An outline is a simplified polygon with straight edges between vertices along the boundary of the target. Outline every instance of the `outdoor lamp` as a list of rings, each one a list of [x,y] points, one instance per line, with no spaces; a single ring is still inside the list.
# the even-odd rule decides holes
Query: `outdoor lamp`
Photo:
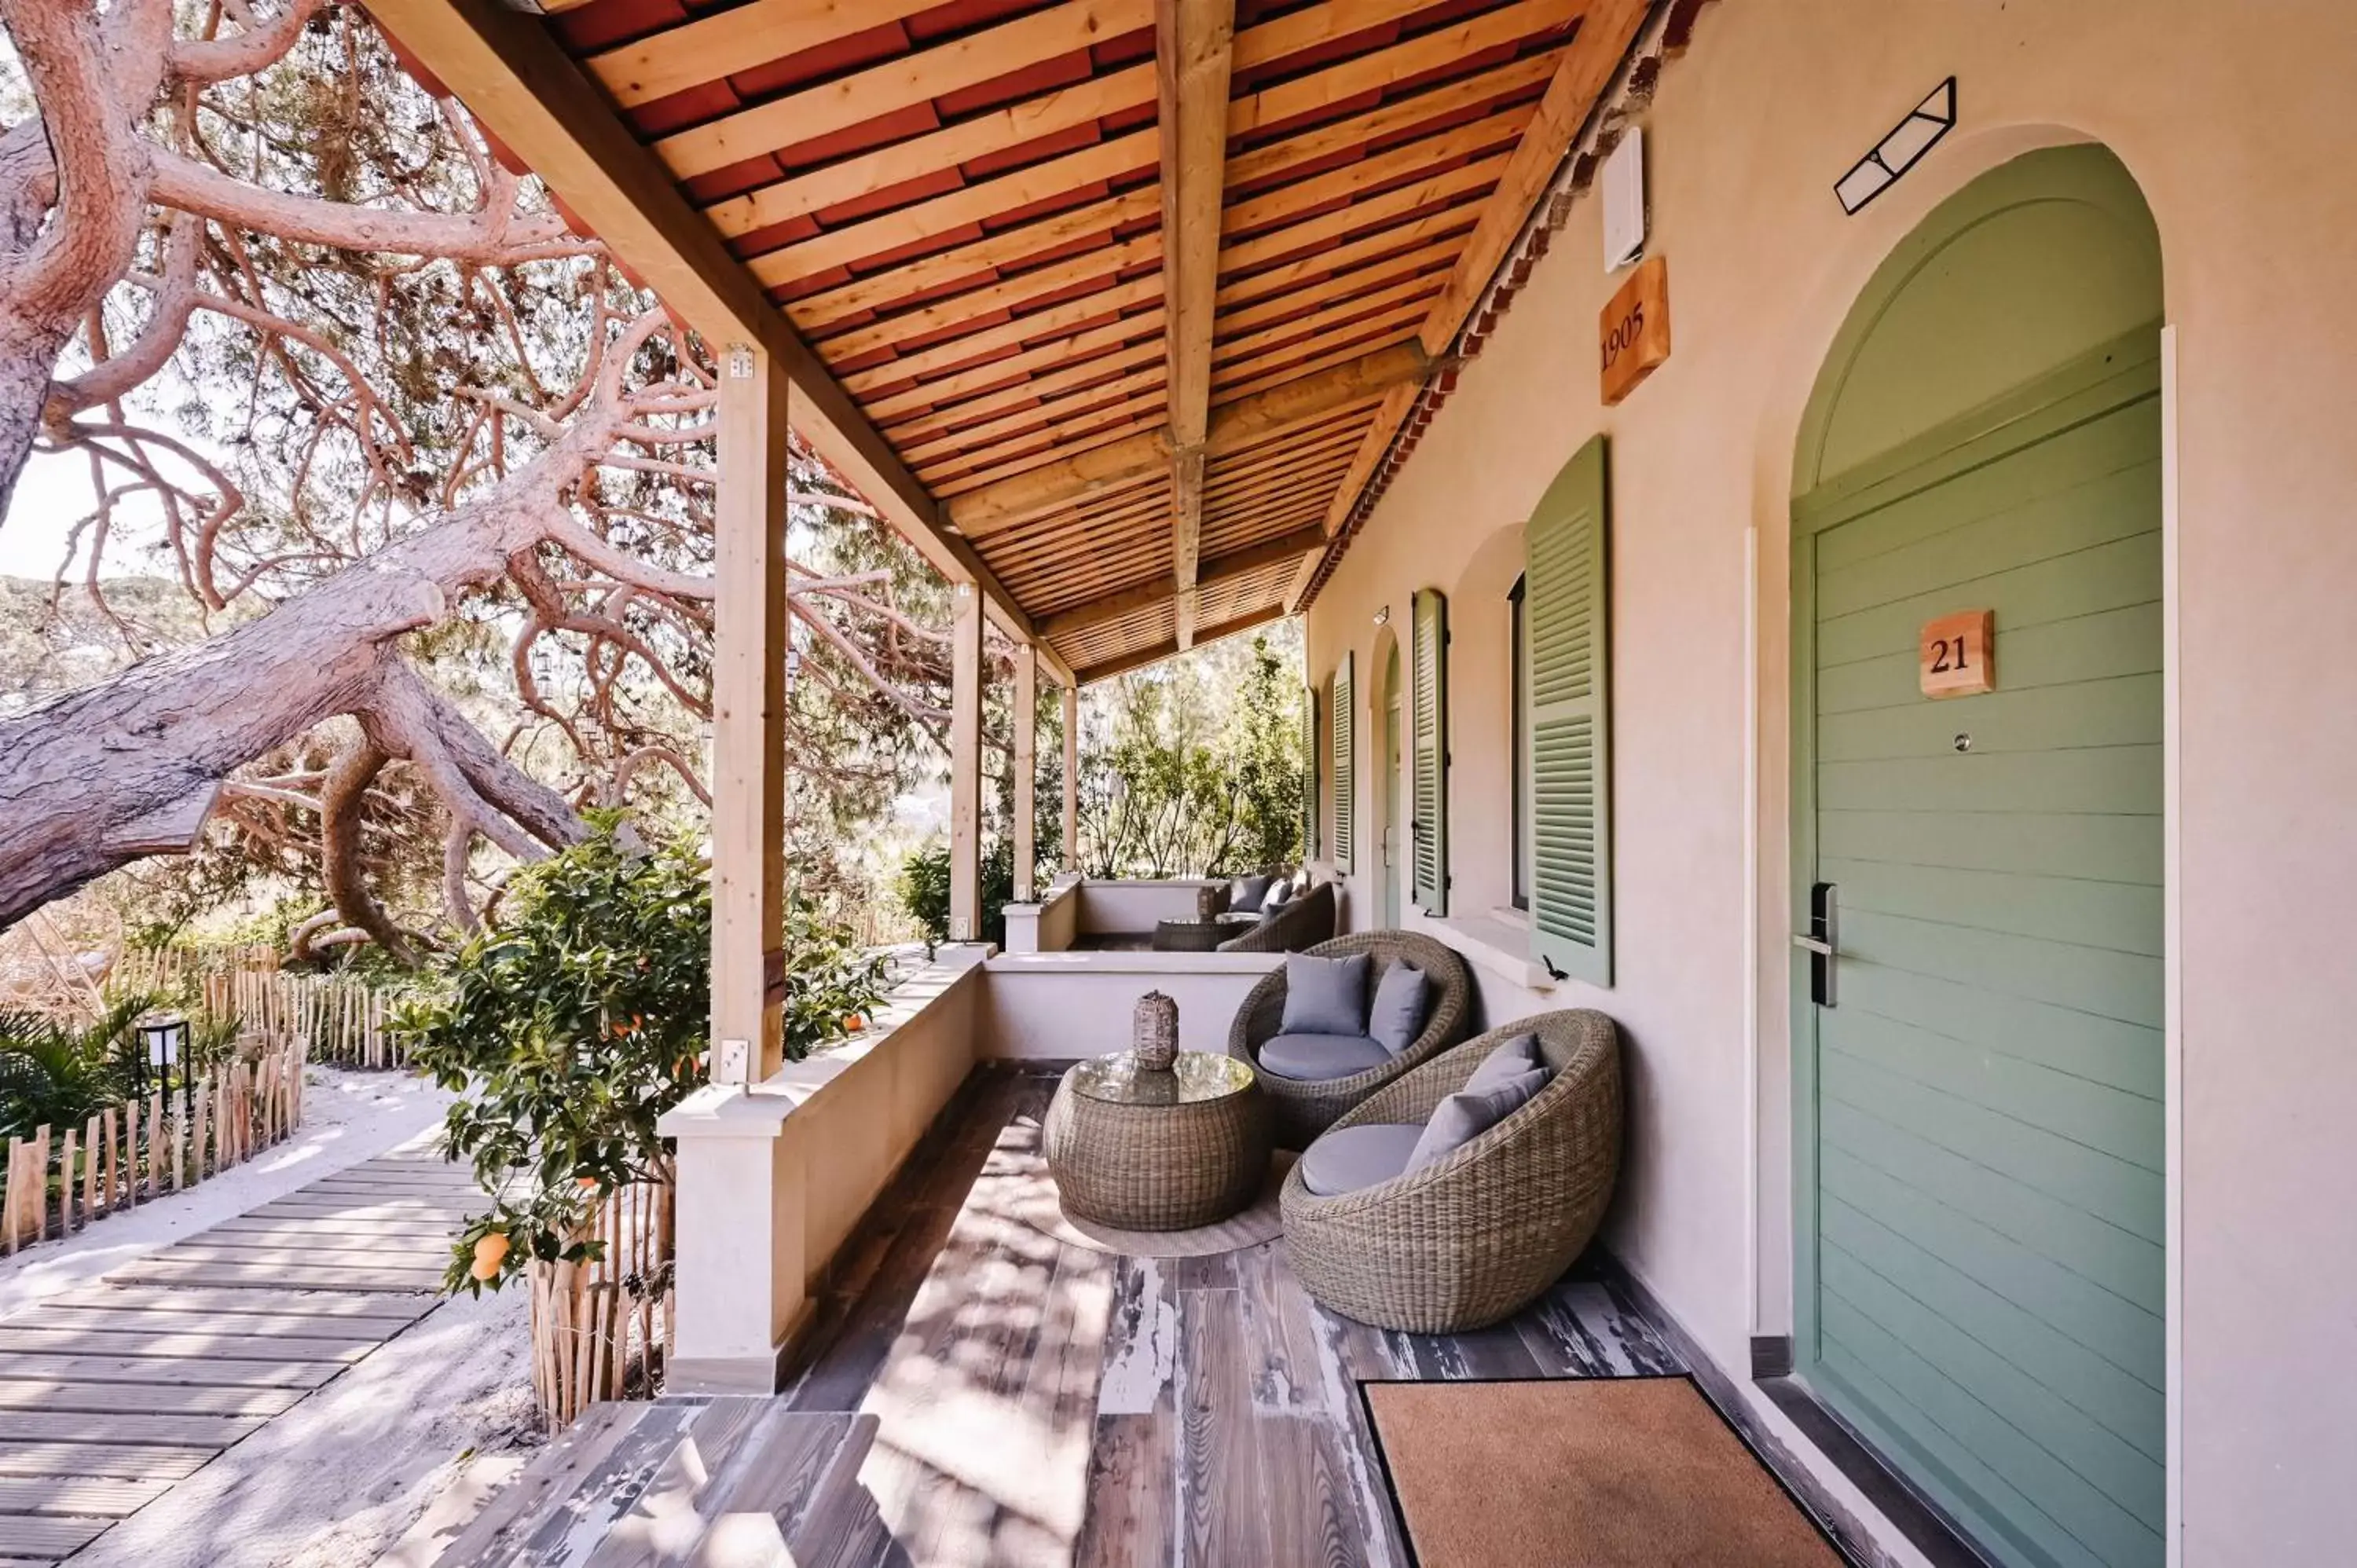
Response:
[[[145,1048],[145,1060],[149,1069],[169,1069],[179,1062],[189,1034],[189,1026],[185,1017],[178,1013],[153,1013],[144,1016],[137,1027]]]

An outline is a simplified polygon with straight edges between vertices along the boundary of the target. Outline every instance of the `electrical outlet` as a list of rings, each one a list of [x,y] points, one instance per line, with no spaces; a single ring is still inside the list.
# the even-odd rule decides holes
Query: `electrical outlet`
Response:
[[[723,1039],[720,1043],[714,1078],[717,1081],[730,1083],[747,1083],[749,1079],[749,1043],[742,1039]]]

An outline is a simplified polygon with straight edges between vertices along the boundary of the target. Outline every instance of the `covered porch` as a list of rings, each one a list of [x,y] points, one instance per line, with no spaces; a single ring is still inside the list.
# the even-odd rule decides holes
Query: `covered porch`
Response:
[[[2287,3],[2268,25],[2204,5],[1690,0],[892,0],[884,4],[374,0],[402,46],[723,355],[711,1088],[665,1120],[680,1148],[676,1399],[720,1402],[608,1414],[564,1463],[623,1555],[661,1519],[667,1561],[742,1511],[817,1562],[1402,1562],[1411,1557],[1372,1410],[1386,1381],[1693,1380],[1845,1554],[1865,1563],[2105,1568],[2331,1558],[2345,1534],[2330,1482],[2357,1459],[2345,1420],[2351,1266],[2320,1187],[2349,1176],[2352,736],[2341,612],[2357,568],[2343,515],[2357,328],[2338,261],[2357,228],[2340,104],[2357,36],[2346,6]],[[1055,1230],[1039,1143],[1055,1071],[1126,1043],[1130,1007],[1150,989],[1177,998],[1180,1047],[1218,1055],[1271,952],[1158,952],[1084,939],[1201,912],[1202,886],[1116,887],[1036,873],[1036,694],[1111,676],[1292,614],[1305,617],[1313,766],[1308,863],[1350,934],[1398,927],[1461,958],[1482,1026],[1595,1008],[1626,1041],[1628,1155],[1599,1247],[1503,1325],[1459,1337],[1378,1332],[1309,1302],[1281,1236],[1203,1257],[1079,1246]],[[780,781],[788,424],[956,584],[952,943],[856,1046],[781,1061]],[[1015,904],[1003,952],[980,931],[986,638],[1013,647]],[[525,1508],[474,1545],[504,1563],[544,1519]],[[697,1422],[738,1457],[663,1468]]]

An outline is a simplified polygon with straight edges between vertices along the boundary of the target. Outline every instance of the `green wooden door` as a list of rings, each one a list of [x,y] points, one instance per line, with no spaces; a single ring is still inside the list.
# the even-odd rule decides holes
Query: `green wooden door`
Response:
[[[1381,901],[1383,929],[1398,929],[1401,918],[1403,880],[1405,875],[1402,801],[1403,725],[1400,661],[1396,645],[1389,651],[1384,672],[1384,720],[1383,727],[1382,781],[1383,812],[1381,845]]]
[[[2024,395],[2001,428],[1805,501],[1814,881],[1832,886],[1839,935],[1833,1005],[1814,1007],[1814,1311],[1808,1374],[1835,1406],[2008,1563],[2117,1567],[2163,1563],[2164,1455],[2163,838],[2160,431],[2154,340],[2149,333]],[[1918,630],[1935,617],[1977,608],[1995,611],[1995,691],[1935,701],[1919,693]]]

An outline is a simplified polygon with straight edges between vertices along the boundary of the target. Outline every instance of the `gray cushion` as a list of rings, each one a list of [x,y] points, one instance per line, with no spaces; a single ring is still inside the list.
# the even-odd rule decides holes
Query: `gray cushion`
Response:
[[[1302,1155],[1298,1164],[1305,1187],[1314,1195],[1332,1196],[1376,1185],[1403,1174],[1423,1128],[1415,1124],[1369,1123],[1331,1130],[1320,1135]]]
[[[1391,1053],[1368,1036],[1310,1033],[1285,1033],[1262,1043],[1257,1051],[1258,1065],[1265,1070],[1280,1077],[1305,1081],[1318,1081],[1348,1077],[1391,1061]]]
[[[1241,912],[1257,912],[1270,889],[1272,878],[1265,874],[1236,877],[1230,883],[1228,908]]]
[[[1531,1070],[1546,1069],[1546,1065],[1535,1035],[1526,1033],[1510,1037],[1492,1050],[1474,1070],[1464,1086],[1466,1091],[1482,1090]]]
[[[1366,953],[1334,958],[1288,953],[1285,961],[1286,993],[1280,1032],[1284,1034],[1321,1034],[1362,1036],[1367,1033],[1368,980],[1372,961]]]
[[[1463,1091],[1444,1098],[1425,1127],[1405,1168],[1414,1171],[1441,1160],[1498,1124],[1538,1092],[1554,1076],[1548,1069],[1539,1069],[1519,1074],[1481,1090]]]
[[[1366,1031],[1394,1056],[1407,1049],[1422,1033],[1427,1012],[1428,979],[1421,970],[1403,961],[1391,964],[1377,983]]]

